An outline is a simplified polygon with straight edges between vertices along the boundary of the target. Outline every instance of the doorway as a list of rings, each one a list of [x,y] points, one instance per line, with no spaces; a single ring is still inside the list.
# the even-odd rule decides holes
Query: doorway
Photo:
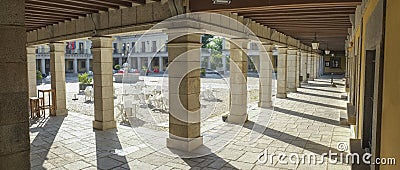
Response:
[[[364,95],[364,108],[362,136],[362,148],[371,148],[372,138],[372,129],[373,113],[374,107],[373,109],[374,101],[374,96],[375,68],[375,64],[376,50],[367,50],[366,53],[365,75],[365,81],[364,88],[365,86]]]

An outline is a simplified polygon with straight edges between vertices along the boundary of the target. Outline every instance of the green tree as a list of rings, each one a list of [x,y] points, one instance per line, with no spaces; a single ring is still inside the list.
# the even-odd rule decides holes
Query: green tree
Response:
[[[215,69],[219,67],[222,67],[222,57],[224,57],[222,53],[223,45],[223,39],[220,37],[213,37],[210,42],[206,45],[206,49],[207,48],[211,50],[211,58],[210,56],[211,64],[211,68]]]
[[[202,34],[201,40],[202,44],[202,48],[206,48],[207,44],[211,42],[214,36],[209,34],[204,34],[203,36]]]

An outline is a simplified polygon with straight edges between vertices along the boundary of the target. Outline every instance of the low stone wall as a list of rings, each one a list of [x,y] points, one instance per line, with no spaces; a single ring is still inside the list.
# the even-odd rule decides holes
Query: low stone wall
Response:
[[[135,83],[139,81],[139,73],[116,73],[115,75],[114,73],[115,82],[118,83]]]

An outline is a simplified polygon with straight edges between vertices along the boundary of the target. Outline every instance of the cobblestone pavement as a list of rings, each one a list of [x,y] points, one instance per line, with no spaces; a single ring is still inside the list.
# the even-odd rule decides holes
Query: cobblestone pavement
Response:
[[[32,121],[30,128],[31,150],[31,163],[32,169],[275,169],[350,169],[349,165],[340,162],[335,164],[329,162],[327,157],[322,158],[326,160],[321,164],[315,165],[303,164],[284,164],[275,159],[266,163],[258,163],[258,158],[267,149],[269,155],[298,153],[299,155],[312,154],[322,155],[330,150],[335,153],[340,153],[337,149],[337,143],[344,142],[348,145],[350,134],[350,128],[339,125],[339,111],[345,109],[346,101],[339,98],[344,92],[344,86],[330,87],[328,79],[318,79],[300,87],[297,93],[289,93],[287,99],[275,99],[273,111],[269,109],[260,109],[255,102],[249,103],[249,121],[242,126],[222,122],[220,117],[214,117],[202,122],[202,135],[204,139],[204,145],[199,152],[207,150],[212,153],[196,158],[183,158],[181,153],[169,150],[165,146],[166,133],[143,127],[139,125],[131,127],[119,124],[117,129],[105,131],[92,130],[92,116],[72,112],[66,117],[60,116]],[[322,157],[316,157],[317,161]]]

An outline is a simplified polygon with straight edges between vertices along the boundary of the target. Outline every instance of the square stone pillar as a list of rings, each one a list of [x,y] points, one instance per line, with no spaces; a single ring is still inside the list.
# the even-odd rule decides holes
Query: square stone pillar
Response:
[[[25,15],[25,1],[5,0],[0,0],[0,38],[1,36],[0,47],[0,76],[1,81],[0,84],[0,169],[8,170],[9,169],[30,169],[30,148],[28,102],[29,104],[28,73],[26,43],[26,30],[24,21]]]
[[[93,129],[104,130],[116,128],[116,122],[114,119],[114,105],[113,82],[113,65],[112,50],[113,52],[112,41],[115,39],[111,37],[100,36],[98,37],[93,37],[90,39],[92,42],[93,64],[94,91],[94,114]]]
[[[60,42],[54,42],[49,44],[50,48],[50,61],[51,83],[51,88],[55,90],[56,95],[55,96],[55,101],[56,111],[52,113],[54,114],[51,116],[65,115],[69,114],[66,108],[66,91],[65,70],[65,44]]]
[[[159,58],[159,70],[160,72],[164,71],[163,68],[163,57],[159,57],[158,60]]]
[[[27,52],[27,61],[28,77],[29,95],[29,97],[36,97],[37,95],[36,77],[36,54],[35,49],[37,49],[33,46],[30,46],[26,48]]]
[[[301,52],[301,63],[300,65],[301,69],[302,83],[307,83],[307,67],[308,57],[308,53],[306,52]]]
[[[273,67],[271,59],[272,57],[272,51],[273,45],[264,45],[263,44],[264,48],[260,48],[260,56],[259,61],[260,59],[259,76],[259,83],[260,81],[259,90],[259,107],[263,108],[267,108],[272,107],[272,75]]]
[[[86,68],[86,72],[89,73],[90,69],[90,58],[86,58],[85,64]]]
[[[245,122],[248,118],[247,109],[247,76],[248,64],[247,66],[248,57],[246,53],[249,41],[248,39],[231,39],[230,46],[230,82],[231,104],[230,113],[228,117],[228,122],[232,123],[236,123],[240,124]]]
[[[301,58],[301,54],[300,50],[297,51],[296,62],[296,88],[300,87],[300,83],[301,83],[299,79],[301,68],[300,69],[301,62],[300,64]]]
[[[40,66],[42,74],[46,74],[46,59],[41,59],[41,68]]]
[[[200,48],[201,50],[200,34],[174,33],[168,33],[168,37],[169,39],[167,44],[169,65],[168,64],[169,98],[169,138],[167,138],[167,147],[188,152],[189,152],[197,148],[203,144],[203,138],[200,132],[200,92]]]
[[[78,73],[78,62],[77,58],[74,58],[73,61],[73,73],[76,74]]]
[[[279,48],[278,50],[279,52],[277,62],[278,62],[277,69],[277,96],[275,97],[282,98],[286,98],[287,96],[287,72],[286,74],[287,68],[287,55],[288,49],[286,48]]]
[[[137,68],[140,72],[142,68],[141,57],[137,57]]]
[[[297,60],[297,49],[290,49],[288,50],[287,51],[287,75],[287,91],[290,92],[295,92],[297,91],[296,86],[296,80]]]
[[[312,60],[313,62],[312,57],[312,53],[308,53],[307,62],[307,73],[309,76],[309,78],[307,78],[307,81],[311,81],[313,80],[312,75]]]

